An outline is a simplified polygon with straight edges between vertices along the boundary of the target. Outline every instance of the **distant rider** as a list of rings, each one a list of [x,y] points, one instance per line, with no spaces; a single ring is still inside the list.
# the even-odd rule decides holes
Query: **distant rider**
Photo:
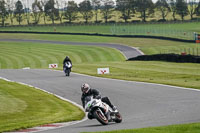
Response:
[[[68,57],[70,56],[66,56],[64,60],[63,61],[63,69],[65,67],[65,63],[66,63],[70,62],[72,66],[72,62],[70,58]],[[71,67],[70,70],[71,72]]]
[[[81,86],[82,95],[81,99],[83,107],[84,109],[85,107],[85,98],[88,96],[93,96],[93,98],[100,99],[101,99],[101,101],[109,105],[113,110],[114,111],[116,111],[116,107],[112,105],[108,97],[105,97],[101,98],[101,96],[98,90],[96,89],[94,89],[90,88],[89,84],[86,83]]]

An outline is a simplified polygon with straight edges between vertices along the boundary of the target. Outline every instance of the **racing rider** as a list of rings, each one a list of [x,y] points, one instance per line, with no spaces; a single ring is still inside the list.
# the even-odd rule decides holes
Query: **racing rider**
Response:
[[[70,58],[68,57],[70,56],[66,56],[64,60],[63,61],[63,69],[65,67],[65,63],[70,62],[72,66],[72,62]],[[71,71],[71,68],[70,69]]]
[[[113,106],[113,103],[112,105],[108,97],[105,97],[101,98],[101,96],[98,90],[96,89],[94,89],[90,88],[89,84],[85,83],[81,86],[82,95],[81,99],[83,108],[85,108],[85,98],[88,96],[93,96],[93,98],[101,99],[102,101],[103,102],[109,105],[113,110],[114,111],[116,111],[117,110],[115,106]]]

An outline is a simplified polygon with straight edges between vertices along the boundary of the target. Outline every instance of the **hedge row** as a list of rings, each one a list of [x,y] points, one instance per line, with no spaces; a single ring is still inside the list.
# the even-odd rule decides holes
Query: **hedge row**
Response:
[[[153,55],[143,55],[132,58],[129,58],[128,61],[133,61],[137,60],[146,61],[163,61],[174,62],[189,63],[200,63],[200,56],[189,55],[185,55],[171,54],[157,54]]]

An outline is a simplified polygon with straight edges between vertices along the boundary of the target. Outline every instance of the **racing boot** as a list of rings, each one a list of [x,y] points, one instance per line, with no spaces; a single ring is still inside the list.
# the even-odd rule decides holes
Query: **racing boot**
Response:
[[[118,111],[116,106],[113,106],[112,108],[113,112],[118,112]]]

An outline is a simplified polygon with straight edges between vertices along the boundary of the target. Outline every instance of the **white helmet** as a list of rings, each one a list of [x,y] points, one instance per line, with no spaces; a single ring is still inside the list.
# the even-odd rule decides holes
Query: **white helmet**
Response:
[[[87,92],[91,89],[90,88],[89,84],[85,83],[81,86],[81,91],[84,93],[89,93]]]

